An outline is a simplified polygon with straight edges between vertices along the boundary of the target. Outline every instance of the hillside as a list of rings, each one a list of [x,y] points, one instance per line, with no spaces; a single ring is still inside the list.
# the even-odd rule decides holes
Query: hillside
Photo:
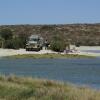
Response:
[[[50,41],[51,41],[53,35],[56,34],[56,33],[61,35],[61,36],[63,35],[65,37],[66,41],[69,40],[71,40],[69,41],[73,44],[77,43],[83,45],[100,45],[100,24],[67,24],[65,25],[6,25],[0,26],[0,30],[6,28],[8,28],[12,30],[14,35],[20,34],[18,35],[23,34],[27,35],[34,34],[41,34],[42,36]]]

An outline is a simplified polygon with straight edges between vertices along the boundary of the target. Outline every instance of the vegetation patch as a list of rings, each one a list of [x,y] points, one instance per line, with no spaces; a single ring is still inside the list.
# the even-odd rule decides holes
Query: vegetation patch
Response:
[[[100,46],[100,23],[96,24],[74,24],[58,25],[1,25],[0,27],[0,31],[3,33],[5,33],[4,29],[5,30],[6,28],[6,32],[9,33],[9,31],[7,32],[8,29],[11,30],[12,33],[14,37],[13,38],[13,39],[16,38],[14,41],[16,41],[16,44],[14,44],[14,47],[18,48],[19,46],[20,48],[24,47],[25,43],[25,39],[32,34],[40,34],[43,38],[48,40],[51,41],[53,40],[54,34],[59,34],[61,37],[64,36],[64,38],[67,42],[68,39],[70,39],[70,43],[73,44],[79,45],[94,46],[94,45],[97,46],[97,45]]]
[[[43,58],[51,58],[49,59],[58,58],[95,58],[91,56],[80,55],[76,54],[23,54],[21,55],[15,55],[10,57],[13,58],[32,58],[36,59]]]
[[[76,87],[72,85],[67,84],[59,82],[52,81],[39,79],[28,78],[22,77],[10,76],[6,77],[4,76],[0,76],[0,100],[100,100],[100,91],[94,90],[88,88],[82,87]]]

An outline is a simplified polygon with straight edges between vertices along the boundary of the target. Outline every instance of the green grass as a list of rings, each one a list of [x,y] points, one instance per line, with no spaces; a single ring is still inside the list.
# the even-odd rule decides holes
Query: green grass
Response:
[[[24,54],[22,55],[15,55],[11,57],[14,58],[32,58],[36,59],[43,58],[52,58],[50,59],[57,58],[95,58],[91,56],[80,55],[76,54]]]
[[[71,85],[59,82],[52,81],[46,80],[29,78],[21,77],[20,78],[15,76],[10,76],[6,77],[4,76],[0,76],[0,100],[100,100],[100,91],[94,90],[88,88],[82,87],[76,87],[73,85]]]

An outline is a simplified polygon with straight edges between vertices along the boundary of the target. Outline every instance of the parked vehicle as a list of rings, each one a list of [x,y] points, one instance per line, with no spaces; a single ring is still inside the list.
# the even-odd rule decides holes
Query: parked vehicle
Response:
[[[42,49],[43,45],[43,38],[41,36],[37,35],[31,35],[28,40],[26,46],[26,51],[40,51]]]

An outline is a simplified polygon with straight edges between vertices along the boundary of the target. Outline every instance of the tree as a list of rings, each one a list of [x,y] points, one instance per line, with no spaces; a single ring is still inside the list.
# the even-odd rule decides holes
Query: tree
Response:
[[[4,44],[4,48],[10,49],[14,49],[14,47],[12,39],[10,40],[6,40]]]
[[[20,44],[20,48],[25,48],[26,44],[26,41],[28,37],[28,35],[24,34],[19,34],[18,38],[20,38],[18,40]]]
[[[3,48],[4,48],[4,40],[0,35],[0,47]]]
[[[0,32],[0,36],[5,40],[13,39],[12,38],[13,35],[12,32],[10,29],[2,29]]]
[[[66,48],[66,43],[64,39],[63,35],[59,34],[55,34],[52,39],[52,40],[50,44],[51,49],[57,52],[61,52],[65,50],[64,49]]]

